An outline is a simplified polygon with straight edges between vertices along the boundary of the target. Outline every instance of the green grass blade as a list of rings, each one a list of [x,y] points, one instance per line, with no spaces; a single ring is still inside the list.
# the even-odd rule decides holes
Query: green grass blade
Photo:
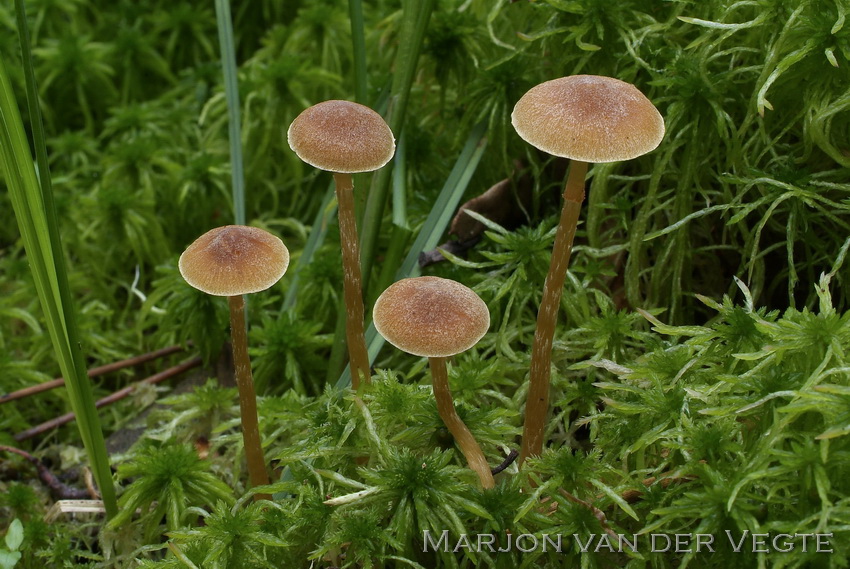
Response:
[[[241,138],[240,103],[239,99],[237,69],[235,54],[235,46],[229,0],[216,0],[215,4],[220,44],[221,58],[224,77],[228,114],[232,185],[232,194],[235,223],[239,225],[246,225],[246,218],[244,188],[244,173]]]
[[[364,25],[362,5],[361,0],[349,0],[349,12],[352,40],[355,84],[355,101],[361,104],[367,104],[368,90],[366,64],[365,29]]]
[[[47,215],[49,216],[51,233],[51,242],[54,246],[59,241],[53,237],[58,234],[58,222],[53,202],[52,183],[49,173],[48,162],[43,124],[34,75],[30,44],[29,28],[27,23],[25,5],[24,0],[16,0],[15,5],[18,30],[20,41],[28,107],[30,121],[32,126],[34,146],[36,154],[36,161]]]
[[[408,229],[407,215],[406,152],[406,137],[403,133],[399,139],[397,144],[392,175],[392,216],[393,224],[404,229]]]
[[[400,137],[411,88],[429,19],[436,0],[408,0],[402,4],[404,12],[400,35],[404,40],[400,44],[395,63],[395,71],[391,88],[387,122],[394,134]],[[362,286],[364,290],[368,290],[372,264],[373,264],[391,177],[393,169],[385,167],[376,172],[370,190],[363,219],[358,223],[361,228],[361,252]]]
[[[75,321],[56,221],[56,214],[52,207],[52,196],[49,192],[49,175],[44,158],[41,166],[45,182],[44,194],[36,175],[18,107],[13,94],[4,63],[0,59],[0,160],[42,308],[45,312],[48,331],[63,375],[66,381],[73,410],[77,415],[80,432],[102,495],[107,514],[110,518],[117,513],[117,504],[112,483],[108,457],[90,382],[87,376]],[[28,75],[32,69],[26,32],[22,31],[21,39]],[[44,142],[43,130],[39,121],[32,127],[39,132],[38,137],[42,146]],[[37,99],[29,101],[31,110],[37,106]],[[45,201],[45,192],[51,209],[49,215]],[[19,4],[18,9],[24,21],[23,6]],[[34,81],[27,88],[35,92]]]
[[[451,220],[470,181],[477,168],[486,147],[486,123],[482,122],[473,128],[462,151],[407,256],[395,275],[395,280],[417,276],[421,273],[418,261],[421,252],[435,248],[438,244]],[[374,361],[384,343],[384,339],[376,331],[373,323],[370,323],[366,333],[366,340],[370,363]],[[337,389],[344,389],[350,385],[350,370],[347,366],[336,385]]]
[[[443,187],[422,229],[411,247],[411,251],[396,274],[396,280],[417,275],[419,271],[418,260],[420,252],[435,248],[438,244],[456,211],[464,192],[477,168],[486,146],[486,123],[482,122],[473,127],[462,151]]]
[[[315,253],[323,243],[327,233],[328,226],[332,221],[336,211],[333,182],[326,192],[320,208],[315,217],[309,234],[303,250],[292,272],[290,283],[281,308],[281,313],[294,307],[299,286],[301,272],[311,261]]]

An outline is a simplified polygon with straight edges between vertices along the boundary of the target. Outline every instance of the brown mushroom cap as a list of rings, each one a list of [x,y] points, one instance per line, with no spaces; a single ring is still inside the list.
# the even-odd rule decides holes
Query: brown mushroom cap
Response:
[[[261,229],[247,226],[229,225],[210,230],[195,241],[184,251],[179,260],[179,271],[189,285],[211,295],[220,296],[234,296],[262,291],[274,285],[286,272],[289,262],[289,251],[279,238]]]
[[[395,140],[390,128],[378,113],[366,106],[344,100],[330,100],[315,105],[303,111],[290,125],[287,135],[289,145],[304,162],[322,170],[340,173],[353,173],[377,170],[386,164],[393,156],[395,149]]]
[[[480,340],[489,328],[490,316],[486,304],[469,288],[453,280],[427,276],[400,280],[389,287],[381,294],[374,305],[373,318],[376,329],[386,340],[403,351],[422,357],[447,357],[467,350]]]
[[[663,119],[651,102],[633,85],[613,78],[589,75],[575,75],[545,82],[532,88],[516,104],[512,114],[512,124],[520,136],[530,144],[550,154],[586,162],[601,163],[632,159],[656,148],[662,140],[665,130]]]

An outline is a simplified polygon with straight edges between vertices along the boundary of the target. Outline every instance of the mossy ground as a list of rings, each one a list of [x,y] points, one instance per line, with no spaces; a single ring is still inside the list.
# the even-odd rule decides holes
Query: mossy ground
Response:
[[[649,0],[435,1],[420,54],[403,58],[409,13],[420,3],[381,0],[363,5],[366,73],[355,64],[348,2],[260,1],[232,5],[242,124],[246,218],[285,240],[298,275],[250,299],[251,345],[266,452],[284,477],[273,505],[247,500],[235,397],[217,382],[165,400],[168,406],[149,415],[144,444],[115,459],[122,505],[144,510],[119,528],[81,520],[48,527],[42,520],[47,501],[28,464],[8,457],[0,514],[24,521],[21,567],[346,567],[433,566],[560,567],[844,567],[848,556],[850,403],[847,253],[850,216],[850,26],[840,0],[667,1]],[[162,1],[43,0],[26,3],[59,222],[86,361],[91,368],[179,342],[215,363],[227,339],[227,304],[186,287],[175,267],[178,254],[200,233],[233,220],[227,113],[213,4]],[[356,179],[359,208],[381,221],[368,260],[368,303],[389,284],[420,230],[439,232],[428,216],[478,124],[487,139],[463,197],[468,200],[507,178],[523,191],[519,214],[489,225],[468,254],[423,270],[473,286],[490,308],[493,325],[481,344],[452,363],[450,376],[458,410],[494,465],[518,445],[531,341],[566,165],[536,152],[517,137],[509,124],[512,106],[527,89],[544,80],[580,72],[632,81],[656,104],[668,131],[658,150],[634,161],[592,166],[554,349],[553,401],[546,453],[519,472],[509,466],[493,492],[481,492],[443,428],[430,394],[426,363],[385,347],[363,405],[334,387],[340,375],[337,318],[342,276],[336,222],[323,201],[331,179],[301,162],[286,146],[285,129],[303,108],[325,99],[354,99],[356,79],[365,77],[365,103],[384,111],[412,64],[410,94],[396,134],[403,148],[387,181]],[[0,197],[0,391],[10,392],[60,376],[7,192]],[[563,552],[422,551],[425,529],[435,534],[539,535],[712,534],[717,552],[582,552],[573,544]],[[0,441],[67,411],[67,395],[59,389],[0,407]],[[832,554],[802,549],[799,536],[790,552],[733,551],[725,531],[735,534],[827,534]],[[22,444],[61,471],[84,462],[74,424]],[[0,1],[0,52],[22,107],[26,98],[12,0]],[[102,409],[104,431],[112,433],[167,386]],[[167,365],[159,363],[94,381],[95,396],[102,396]],[[384,182],[392,203],[368,205],[367,193]],[[208,459],[196,461],[187,444],[208,439]],[[336,507],[322,502],[350,494]]]

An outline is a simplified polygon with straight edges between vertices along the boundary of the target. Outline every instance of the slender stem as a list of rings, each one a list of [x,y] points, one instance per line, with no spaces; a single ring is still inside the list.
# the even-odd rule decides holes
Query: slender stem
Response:
[[[525,414],[525,419],[519,463],[521,467],[527,457],[540,455],[542,451],[546,417],[548,412],[552,344],[557,321],[559,307],[582,201],[584,200],[584,182],[587,171],[587,163],[573,160],[564,192],[564,203],[553,249],[549,271],[545,281],[533,344],[530,368],[530,382]]]
[[[446,366],[446,357],[433,357],[429,358],[435,397],[439,414],[467,461],[469,467],[477,473],[484,489],[490,489],[496,485],[489,465],[478,443],[456,412],[449,387]]]
[[[243,440],[251,486],[268,485],[269,481],[259,433],[256,399],[249,356],[247,350],[247,335],[244,311],[244,301],[241,295],[228,297],[230,308],[230,319],[234,366],[236,379],[239,395]],[[260,495],[255,495],[256,500],[264,498]]]
[[[352,174],[334,173],[338,207],[338,211],[344,275],[344,291],[346,310],[346,333],[352,376],[352,387],[357,390],[361,380],[367,384],[370,382],[370,370],[368,353],[365,342],[364,321],[364,310],[361,287],[361,274],[359,244],[355,219]]]

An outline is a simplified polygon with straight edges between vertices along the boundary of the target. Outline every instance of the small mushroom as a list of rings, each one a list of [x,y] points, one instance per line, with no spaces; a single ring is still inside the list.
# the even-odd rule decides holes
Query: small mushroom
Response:
[[[435,397],[439,414],[472,469],[478,474],[483,489],[493,488],[495,484],[491,470],[479,445],[467,427],[456,413],[448,383],[446,359],[470,348],[487,332],[490,322],[489,310],[484,302],[468,287],[448,279],[427,276],[401,280],[388,287],[374,303],[373,320],[377,331],[394,346],[410,354],[429,358]]]
[[[235,374],[239,393],[243,438],[251,486],[268,485],[269,480],[260,439],[255,393],[248,350],[243,295],[264,290],[278,282],[288,268],[290,256],[288,250],[280,239],[261,229],[246,226],[230,225],[211,230],[201,236],[186,249],[179,259],[179,271],[189,285],[210,295],[228,297]]]
[[[352,173],[366,172],[379,169],[392,159],[395,149],[395,141],[391,130],[380,115],[366,106],[342,100],[330,100],[315,105],[303,111],[290,125],[287,135],[290,147],[306,163],[334,174],[337,199],[344,274],[344,293],[346,308],[346,333],[352,376],[352,387],[357,390],[361,380],[368,384],[371,376],[364,331],[364,311],[362,295],[359,244],[355,219]]]
[[[516,104],[512,114],[512,124],[521,138],[537,148],[553,155],[572,159],[572,163],[564,192],[564,204],[554,243],[550,268],[545,281],[532,350],[529,388],[520,458],[520,465],[529,456],[539,455],[542,451],[545,420],[548,410],[551,352],[558,311],[584,191],[588,162],[601,163],[632,159],[649,152],[659,146],[665,131],[663,118],[649,100],[633,85],[613,78],[589,75],[577,75],[552,80],[533,87]]]

